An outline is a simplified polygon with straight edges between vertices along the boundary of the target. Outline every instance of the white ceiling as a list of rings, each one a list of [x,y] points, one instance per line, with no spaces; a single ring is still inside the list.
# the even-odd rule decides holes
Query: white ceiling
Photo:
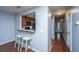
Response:
[[[69,6],[50,6],[50,8],[52,11],[63,10],[67,10],[73,7]]]
[[[17,6],[0,6],[0,11],[7,12],[7,13],[16,14],[24,12],[32,9],[37,7],[39,6],[20,6],[20,8],[17,8]],[[63,6],[50,6],[51,11],[54,12],[58,10],[65,10],[63,11],[69,10],[67,9],[71,7]]]
[[[36,8],[36,6],[20,6],[20,8],[17,8],[17,6],[0,6],[0,11],[7,12],[7,13],[16,14],[24,12],[30,10],[34,8]]]
[[[64,12],[64,13],[68,11],[68,10],[72,8],[73,7],[67,6],[50,6],[50,8],[51,12],[55,15],[59,12]]]

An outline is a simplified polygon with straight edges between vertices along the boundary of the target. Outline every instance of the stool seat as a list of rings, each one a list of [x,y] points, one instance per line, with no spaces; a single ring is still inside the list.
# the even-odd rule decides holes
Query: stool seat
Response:
[[[32,38],[26,37],[21,38],[25,40],[30,40]]]
[[[16,35],[16,37],[23,37],[23,35]]]

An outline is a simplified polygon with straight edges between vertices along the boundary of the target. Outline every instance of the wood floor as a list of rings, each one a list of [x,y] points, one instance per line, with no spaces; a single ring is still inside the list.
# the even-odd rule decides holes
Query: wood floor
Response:
[[[63,39],[62,35],[60,39],[57,39],[57,37],[53,40],[52,38],[52,45],[51,52],[69,52],[70,51],[65,42],[64,37]],[[17,48],[18,47],[14,48],[14,42],[10,42],[6,44],[0,46],[0,52],[18,52]],[[29,49],[26,51],[31,52],[35,52],[33,50]],[[22,51],[23,53],[24,51],[24,47]]]
[[[14,41],[12,42],[10,42],[6,44],[0,46],[0,52],[18,52],[17,46],[15,49],[14,46]],[[29,49],[28,48],[27,52],[35,52],[33,50]],[[22,52],[24,52],[24,48],[22,48]]]
[[[59,40],[56,36],[54,40],[52,38],[52,47],[51,52],[69,52],[70,51],[66,44],[64,39],[62,35],[60,39]]]

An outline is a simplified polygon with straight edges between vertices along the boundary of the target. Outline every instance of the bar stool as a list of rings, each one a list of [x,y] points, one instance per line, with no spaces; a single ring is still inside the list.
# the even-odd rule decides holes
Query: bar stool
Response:
[[[19,51],[21,43],[22,43],[22,39],[23,35],[16,35],[15,43],[14,46],[15,49],[16,45],[17,43],[18,45],[18,51]]]
[[[25,49],[25,53],[27,50],[27,48],[32,48],[31,45],[31,38],[27,37],[22,37],[22,41],[21,45],[20,52],[22,51],[22,47],[26,48]]]

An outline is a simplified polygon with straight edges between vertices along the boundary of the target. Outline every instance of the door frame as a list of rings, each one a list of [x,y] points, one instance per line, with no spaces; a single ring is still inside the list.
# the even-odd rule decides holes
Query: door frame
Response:
[[[71,52],[72,50],[72,13],[71,12],[67,12],[66,15],[67,27],[67,31],[66,36],[67,34],[67,39],[66,43],[68,47],[70,50]]]
[[[55,38],[55,17],[54,14],[52,20],[53,18],[53,29],[54,27],[53,32],[53,41]]]

